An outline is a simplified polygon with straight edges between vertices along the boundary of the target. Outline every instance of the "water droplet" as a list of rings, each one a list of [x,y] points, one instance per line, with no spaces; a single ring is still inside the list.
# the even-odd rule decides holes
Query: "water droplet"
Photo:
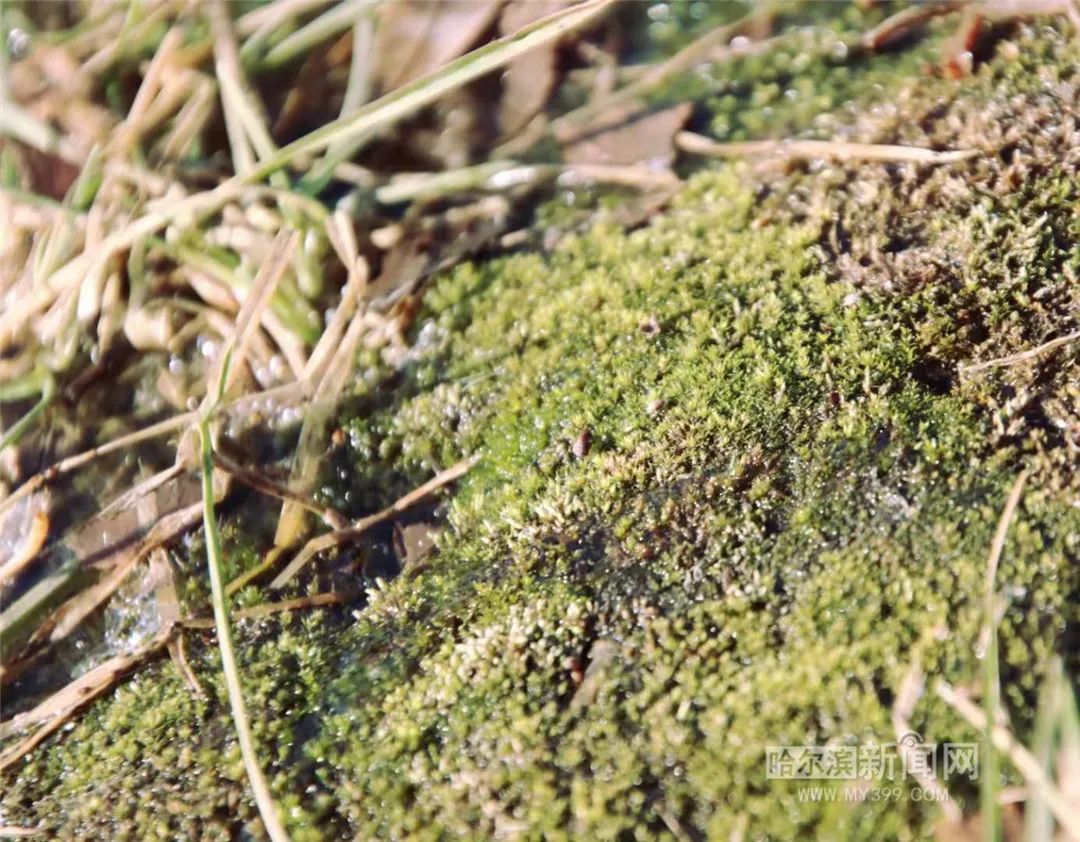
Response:
[[[30,34],[25,30],[18,27],[13,27],[9,32],[7,38],[7,47],[10,54],[16,60],[23,58],[29,51],[32,41]]]

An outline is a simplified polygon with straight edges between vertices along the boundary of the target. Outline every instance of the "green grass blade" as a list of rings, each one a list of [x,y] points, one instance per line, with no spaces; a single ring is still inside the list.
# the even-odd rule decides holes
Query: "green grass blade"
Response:
[[[28,412],[0,436],[0,451],[17,442],[33,424],[36,420],[51,404],[55,398],[57,390],[54,378],[51,374],[47,373],[43,381],[40,399]]]
[[[1053,748],[1061,711],[1061,702],[1064,685],[1060,659],[1055,657],[1048,669],[1039,696],[1039,705],[1034,726],[1032,753],[1048,778],[1052,773]],[[1029,842],[1050,842],[1053,838],[1053,818],[1049,805],[1037,789],[1029,793],[1024,812],[1025,839]]]
[[[330,38],[351,27],[358,17],[367,12],[366,6],[371,2],[344,2],[330,9],[287,36],[269,50],[259,63],[262,67],[271,68],[278,67],[308,52]]]
[[[982,838],[988,842],[997,842],[1001,839],[1000,762],[993,742],[992,731],[1000,704],[997,633],[996,627],[991,619],[989,643],[985,654],[984,675],[984,704],[987,715],[987,723],[983,734],[981,750],[984,757],[982,764],[980,783],[980,796],[982,827]]]
[[[215,513],[213,481],[213,448],[208,421],[204,415],[199,422],[204,523],[214,616],[224,676],[234,723],[237,733],[246,772],[263,822],[269,836],[275,842],[288,839],[278,813],[278,808],[260,767],[240,682],[231,633],[224,589],[222,569],[222,546]],[[223,384],[228,366],[226,365],[221,380]]]
[[[998,723],[1000,706],[1000,685],[997,626],[995,614],[996,577],[1008,530],[1020,500],[1028,473],[1023,470],[1013,484],[996,528],[987,562],[983,612],[988,643],[984,663],[984,707],[986,719],[982,743],[983,759],[981,765],[980,795],[983,839],[987,842],[996,842],[1001,838],[1000,791],[1000,762],[993,738],[993,732]]]

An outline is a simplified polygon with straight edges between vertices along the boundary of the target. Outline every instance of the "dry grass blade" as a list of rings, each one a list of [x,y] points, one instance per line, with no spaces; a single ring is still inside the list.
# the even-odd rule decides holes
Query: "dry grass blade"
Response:
[[[938,681],[936,688],[937,695],[975,729],[988,731],[996,749],[1005,755],[1022,776],[1030,791],[1043,800],[1066,833],[1073,839],[1080,839],[1080,812],[1051,780],[1039,762],[1015,737],[1006,727],[994,724],[983,710],[965,695],[944,681]]]
[[[149,40],[155,30],[179,12],[181,4],[168,0],[163,0],[157,4],[146,7],[146,12],[135,23],[132,15],[128,16],[121,31],[114,38],[108,39],[103,47],[83,63],[82,70],[88,77],[102,76],[133,44],[144,43]],[[136,10],[140,8],[133,6],[127,11]]]
[[[925,687],[925,676],[918,658],[914,658],[897,691],[891,714],[891,718],[897,745],[904,767],[935,800],[940,805],[945,818],[951,822],[962,822],[962,813],[956,803],[951,799],[945,786],[931,774],[913,761],[914,747],[902,738],[912,733],[910,717]]]
[[[336,336],[343,325],[335,316],[334,322],[313,353],[312,360],[318,363],[309,366],[310,376],[318,378],[311,404],[303,421],[292,468],[292,480],[304,494],[309,493],[317,477],[319,461],[318,456],[325,444],[327,423],[354,365],[357,345],[366,327],[364,320],[352,314],[348,318],[348,327],[340,338]],[[358,248],[348,224],[332,229],[331,240],[341,259],[349,268],[349,279],[340,309],[350,312],[355,309],[361,292],[368,280],[367,264],[358,254]],[[296,505],[286,504],[282,509],[275,535],[275,547],[291,546],[298,538],[304,526],[302,512]]]
[[[128,156],[144,130],[144,119],[150,106],[161,88],[162,77],[168,63],[183,40],[182,30],[174,27],[166,33],[147,69],[134,100],[122,124],[112,136],[109,152],[123,158]]]
[[[450,196],[463,191],[480,190],[494,192],[513,190],[520,187],[555,180],[562,186],[586,184],[609,184],[645,190],[659,188],[672,188],[680,183],[679,177],[668,168],[655,168],[646,164],[621,165],[600,163],[560,164],[518,164],[512,161],[498,161],[448,172],[430,173],[414,173],[395,178],[375,191],[376,200],[388,204],[418,200],[422,201]]]
[[[243,572],[229,582],[226,587],[226,594],[231,597],[249,585],[259,580],[276,568],[278,560],[289,548],[285,546],[274,546],[265,555],[261,563]]]
[[[241,81],[240,61],[235,42],[232,38],[228,14],[223,4],[217,0],[210,0],[206,6],[206,13],[210,21],[213,34],[213,49],[216,65],[216,73],[221,91],[222,110],[235,173],[240,174],[247,172],[255,165],[256,157],[243,113],[247,106],[244,86]]]
[[[607,184],[630,187],[642,190],[669,189],[677,187],[682,181],[672,170],[665,168],[655,169],[647,165],[579,164],[563,167],[559,179],[560,185],[569,185],[587,183]]]
[[[0,838],[28,838],[47,834],[45,830],[28,827],[0,825]]]
[[[326,223],[325,229],[328,239],[348,272],[348,277],[339,304],[308,359],[303,378],[306,382],[317,384],[321,381],[326,368],[337,353],[347,328],[352,322],[369,277],[368,263],[361,258],[351,221],[343,211],[337,211]]]
[[[336,217],[327,229],[338,256],[349,269],[349,277],[339,309],[334,318],[312,355],[306,375],[318,378],[313,397],[303,420],[291,471],[291,481],[302,495],[309,495],[318,475],[319,456],[325,444],[327,423],[355,363],[357,345],[365,328],[364,320],[354,315],[359,297],[368,280],[367,263],[359,256],[357,243],[348,222]],[[287,501],[283,506],[275,533],[274,544],[275,549],[290,547],[298,541],[305,527],[304,507]],[[347,318],[348,328],[340,335]]]
[[[163,486],[179,477],[184,471],[184,467],[179,464],[175,464],[139,482],[135,486],[121,494],[98,512],[99,516],[105,516],[137,506],[139,501]]]
[[[67,139],[58,135],[53,129],[36,118],[24,108],[0,92],[0,136],[10,137],[44,153],[55,156],[72,165],[81,166],[85,161],[85,155]]]
[[[236,319],[234,334],[220,353],[208,380],[209,384],[220,383],[222,394],[227,388],[233,375],[243,360],[248,344],[259,326],[261,318],[298,245],[298,235],[283,230],[275,239],[271,254],[268,260],[260,269]],[[204,410],[213,402],[220,400],[221,394],[214,395],[210,388],[204,401]]]
[[[703,156],[727,158],[762,157],[775,157],[783,159],[820,159],[846,161],[866,161],[890,163],[942,164],[962,162],[978,156],[978,150],[951,150],[941,151],[900,145],[793,139],[720,143],[699,134],[684,131],[676,135],[676,145],[684,152]]]
[[[426,483],[401,498],[389,507],[381,511],[358,520],[348,528],[317,537],[308,542],[287,567],[273,581],[269,587],[278,590],[285,586],[315,555],[326,550],[357,539],[374,526],[408,509],[445,485],[456,480],[468,472],[480,458],[475,456],[461,461],[442,471]]]
[[[48,535],[50,521],[48,515],[42,511],[38,511],[32,516],[30,526],[18,547],[11,557],[0,563],[0,587],[17,577],[36,557],[43,546]]]
[[[996,577],[1007,534],[1023,492],[1027,477],[1026,469],[1017,477],[1011,489],[997,526],[988,557],[985,583],[984,604],[986,622],[992,622],[993,612],[992,608],[996,589]]]
[[[392,178],[388,183],[376,189],[375,198],[382,204],[390,205],[416,200],[427,201],[465,191],[489,187],[500,174],[520,168],[516,162],[508,160],[500,161],[496,160],[452,170],[432,173],[405,173]]]
[[[0,724],[0,740],[37,725],[42,726],[39,730],[0,754],[0,772],[5,771],[24,757],[45,739],[66,724],[77,711],[104,693],[135,667],[162,649],[176,632],[176,626],[162,631],[147,643],[130,653],[114,657],[84,674],[34,708]]]

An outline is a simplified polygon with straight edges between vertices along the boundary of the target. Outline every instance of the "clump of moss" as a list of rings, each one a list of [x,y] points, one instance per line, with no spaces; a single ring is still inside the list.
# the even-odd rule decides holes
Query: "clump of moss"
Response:
[[[1059,277],[1078,263],[1070,161],[1043,160],[1034,181],[998,193],[987,186],[1014,164],[1002,153],[960,169],[822,167],[770,177],[738,163],[697,176],[654,224],[630,234],[606,224],[564,240],[551,255],[526,254],[460,267],[439,279],[427,297],[411,361],[396,370],[371,358],[340,458],[354,490],[375,501],[470,453],[483,457],[455,494],[439,553],[424,570],[375,587],[356,614],[273,618],[240,628],[245,689],[273,784],[295,838],[314,838],[320,828],[361,837],[721,838],[741,829],[762,837],[915,837],[938,815],[926,801],[800,802],[793,789],[765,780],[765,744],[892,741],[891,706],[903,674],[917,657],[930,676],[971,684],[981,672],[976,649],[986,553],[1007,489],[1022,466],[1033,472],[997,577],[1013,600],[1000,626],[1004,699],[1017,732],[1028,733],[1036,685],[1077,621],[1080,518],[1067,433],[1037,416],[1075,423],[1076,350],[1065,350],[1036,365],[972,379],[956,376],[956,364],[1036,341],[1072,304]],[[42,820],[68,834],[137,838],[231,835],[239,822],[258,832],[216,676],[214,650],[195,647],[212,702],[192,699],[166,664],[158,665],[91,710],[69,735],[31,757],[2,795],[5,821]],[[974,80],[899,102],[936,141],[951,145],[978,126],[978,112],[1022,118],[1047,89],[996,63]],[[912,724],[927,740],[968,742],[978,736],[930,695],[917,706]],[[1031,32],[1022,50],[1068,74],[1078,50],[1049,32]],[[901,141],[910,130],[899,114],[851,127]],[[948,782],[965,807],[976,807],[970,782]],[[993,219],[972,212],[988,201]]]

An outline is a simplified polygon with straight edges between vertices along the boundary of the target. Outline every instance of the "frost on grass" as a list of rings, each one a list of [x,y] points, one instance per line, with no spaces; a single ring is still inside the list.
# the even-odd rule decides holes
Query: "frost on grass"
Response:
[[[421,570],[380,586],[356,614],[266,619],[239,629],[245,687],[272,784],[296,839],[317,838],[317,828],[370,838],[506,835],[557,838],[726,837],[742,827],[757,836],[889,838],[936,821],[928,803],[799,803],[791,789],[764,779],[764,745],[891,740],[891,702],[914,657],[931,676],[970,686],[982,672],[976,655],[986,552],[1010,482],[1024,466],[1032,472],[997,577],[1009,598],[1000,631],[1003,700],[1017,734],[1029,735],[1037,683],[1054,652],[1075,660],[1080,519],[1075,461],[1080,420],[1075,343],[1021,365],[960,376],[962,364],[1015,352],[1077,328],[1077,155],[1068,120],[1077,107],[1077,48],[1052,31],[1018,33],[1015,51],[962,83],[922,80],[889,93],[896,107],[846,115],[853,138],[960,148],[982,140],[985,157],[951,168],[813,166],[778,174],[732,164],[694,178],[666,213],[632,234],[602,224],[553,251],[458,267],[429,292],[417,329],[431,340],[398,371],[369,358],[346,439],[348,486],[362,496],[393,498],[420,478],[475,451],[484,458],[458,489],[438,554]],[[30,759],[2,795],[5,822],[45,821],[72,835],[229,838],[240,822],[257,831],[209,645],[194,664],[215,699],[193,699],[166,663],[143,673]],[[923,698],[910,720],[927,741],[973,742],[978,736],[936,698]],[[978,808],[973,784],[950,781],[953,796],[970,812]]]

